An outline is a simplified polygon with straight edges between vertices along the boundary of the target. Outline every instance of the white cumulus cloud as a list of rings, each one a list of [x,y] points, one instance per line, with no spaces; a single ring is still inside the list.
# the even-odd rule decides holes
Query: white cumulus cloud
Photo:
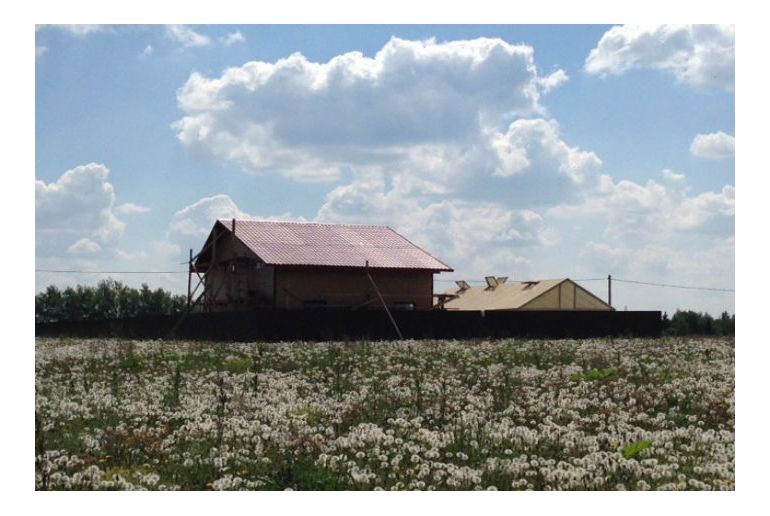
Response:
[[[67,253],[76,254],[94,254],[99,252],[102,250],[101,246],[97,243],[87,238],[81,238],[67,248]]]
[[[268,216],[261,216],[250,214],[243,210],[227,194],[218,194],[210,197],[205,197],[176,211],[170,220],[166,239],[152,242],[151,247],[152,253],[161,256],[171,256],[178,255],[181,249],[192,249],[196,253],[202,246],[205,239],[218,219],[229,219],[233,218],[250,219],[277,220],[304,221],[303,217],[296,217],[289,212],[278,215]]]
[[[85,165],[81,165],[67,171],[55,181],[50,183],[40,180],[35,180],[35,214],[36,236],[41,248],[55,248],[62,245],[62,240],[76,241],[83,238],[89,239],[102,245],[115,243],[124,231],[125,225],[115,214],[115,193],[112,184],[107,181],[109,169],[101,164],[92,163]]]
[[[235,31],[237,32],[230,33],[225,36],[219,38],[220,43],[221,43],[225,46],[231,46],[237,43],[245,43],[245,38],[240,31]]]
[[[582,203],[555,206],[545,212],[544,219],[549,223],[568,230],[565,245],[558,249],[566,256],[572,257],[581,276],[592,277],[612,273],[613,277],[638,281],[691,286],[731,288],[735,280],[734,216],[735,210],[734,186],[725,184],[720,190],[692,193],[684,175],[665,169],[660,180],[648,180],[645,185],[628,180],[615,180],[608,176],[602,176],[597,191],[587,191]],[[716,314],[733,304],[729,294],[711,294],[704,298],[702,292],[622,283],[613,283],[613,291],[632,309],[661,309],[669,311],[697,306]]]
[[[124,203],[118,206],[116,209],[119,213],[127,215],[147,213],[152,210],[150,208],[133,203],[127,202],[129,203]]]
[[[433,40],[411,41],[393,38],[372,58],[355,51],[335,57],[325,63],[312,62],[298,53],[272,63],[254,61],[225,71],[219,78],[209,78],[194,72],[178,93],[178,105],[186,115],[172,125],[180,141],[190,149],[235,163],[252,173],[277,173],[300,180],[336,180],[342,167],[398,162],[415,149],[426,146],[466,144],[483,137],[485,131],[506,125],[517,117],[542,114],[541,95],[566,80],[566,75],[558,71],[545,78],[537,74],[532,47],[510,44],[497,38],[439,43]]]
[[[217,219],[232,218],[252,218],[249,214],[241,210],[229,196],[221,194],[203,198],[175,212],[168,226],[171,232],[183,235],[206,236],[210,231]]]
[[[600,179],[598,191],[587,193],[582,203],[558,205],[548,210],[548,215],[566,220],[588,217],[598,218],[602,221],[605,237],[625,239],[629,241],[673,239],[675,234],[686,232],[731,234],[734,230],[735,194],[733,185],[725,185],[720,192],[704,192],[691,196],[683,175],[665,169],[661,183],[651,178],[645,185],[629,180],[616,181],[605,175]]]
[[[184,47],[201,47],[209,45],[211,41],[209,37],[196,32],[186,25],[167,25],[165,31],[166,37],[180,44]]]
[[[557,123],[552,120],[537,119],[533,120],[521,119],[511,124],[505,134],[496,134],[491,141],[500,162],[493,175],[505,177],[523,173],[532,167],[534,162],[542,169],[552,170],[564,176],[574,183],[579,184],[585,180],[586,176],[599,170],[603,162],[592,152],[582,151],[578,148],[567,145],[559,136]]]
[[[735,137],[720,131],[719,132],[706,134],[697,134],[693,140],[690,149],[691,154],[697,157],[709,159],[724,159],[734,157],[735,149]]]
[[[730,25],[683,25],[639,26],[626,25],[613,27],[601,39],[586,59],[585,68],[588,73],[603,75],[618,75],[634,69],[650,69],[666,71],[673,74],[678,82],[697,87],[713,87],[733,91],[735,75],[735,27]]]

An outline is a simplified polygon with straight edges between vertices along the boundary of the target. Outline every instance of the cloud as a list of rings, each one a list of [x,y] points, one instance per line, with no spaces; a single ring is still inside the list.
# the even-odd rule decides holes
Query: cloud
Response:
[[[48,50],[48,48],[44,46],[36,46],[35,49],[35,54],[36,58],[39,57],[43,56]]]
[[[585,70],[589,73],[604,76],[621,74],[634,69],[649,69],[666,71],[674,75],[678,82],[699,88],[717,88],[729,91],[734,91],[735,67],[735,27],[730,25],[669,25],[649,27],[624,25],[613,27],[602,38],[586,59]]]
[[[732,136],[720,131],[719,132],[707,134],[700,134],[696,135],[690,147],[690,151],[692,155],[697,157],[716,160],[730,158],[734,157],[735,149],[735,138]]]
[[[98,253],[102,250],[101,246],[97,243],[93,241],[86,238],[82,238],[67,248],[67,253],[74,254],[93,254]]]
[[[594,154],[569,145],[561,139],[558,125],[554,120],[536,119],[519,119],[501,131],[490,130],[463,145],[431,145],[412,148],[399,162],[354,169],[352,182],[332,189],[317,216],[318,220],[330,222],[362,222],[390,225],[449,263],[461,274],[480,276],[493,270],[503,272],[514,263],[531,265],[524,255],[534,248],[557,246],[562,240],[562,230],[546,221],[542,214],[550,205],[580,200],[583,191],[598,188],[601,160]]]
[[[544,111],[540,103],[541,95],[566,80],[566,75],[558,71],[545,78],[538,75],[531,46],[511,45],[497,38],[438,43],[434,40],[412,41],[393,38],[372,58],[356,52],[339,55],[324,63],[313,63],[298,53],[272,63],[254,61],[225,71],[219,78],[209,78],[194,72],[177,93],[179,107],[186,115],[172,125],[180,142],[195,152],[235,163],[248,172],[260,174],[274,173],[300,180],[337,180],[342,168],[399,162],[415,150],[431,146],[463,145],[483,138],[486,131],[507,125],[517,117],[537,115]]]
[[[222,194],[204,198],[175,212],[170,222],[169,227],[170,232],[185,235],[204,237],[209,233],[216,220],[222,218],[252,218],[249,214],[241,210],[229,196]]]
[[[184,25],[167,25],[165,32],[166,37],[180,44],[185,48],[192,47],[200,47],[210,45],[210,37],[198,33],[189,27]]]
[[[209,197],[205,197],[175,212],[169,224],[169,231],[171,235],[196,236],[207,236],[217,219],[243,218],[250,219],[296,221],[305,221],[304,217],[298,217],[288,212],[279,215],[267,216],[252,215],[240,209],[234,201],[226,194],[220,194]]]
[[[246,38],[242,35],[240,31],[235,31],[237,32],[230,33],[226,36],[219,38],[220,43],[228,47],[234,44],[239,43],[244,43]]]
[[[154,51],[153,46],[149,44],[145,46],[145,48],[139,53],[140,57],[145,57],[151,55]]]
[[[115,254],[119,259],[127,261],[136,263],[138,261],[144,260],[148,257],[147,252],[142,250],[134,251],[127,251],[123,249],[116,249]]]
[[[114,244],[123,233],[126,224],[117,218],[114,207],[115,199],[114,187],[107,180],[109,169],[101,164],[91,163],[68,170],[54,182],[49,183],[39,180],[35,180],[35,213],[36,237],[40,251],[56,249],[75,242],[75,249],[84,249],[87,244],[77,245],[78,241],[85,238],[104,246]]]
[[[497,154],[498,164],[493,175],[505,177],[521,174],[535,168],[540,168],[538,180],[541,180],[545,171],[554,171],[577,185],[583,183],[587,176],[599,170],[603,162],[592,152],[585,152],[576,147],[571,147],[561,140],[558,133],[559,128],[556,121],[540,119],[531,120],[521,119],[511,124],[505,134],[495,134],[492,139],[492,145]]]
[[[610,176],[605,175],[600,178],[599,187],[596,192],[588,192],[582,203],[557,205],[548,210],[547,216],[574,221],[580,218],[590,218],[602,221],[605,237],[632,241],[673,239],[675,234],[690,233],[713,233],[730,234],[734,231],[735,193],[733,185],[725,185],[720,192],[704,192],[697,195],[690,195],[684,176],[665,169],[662,174],[663,180],[659,182],[652,179],[643,185],[627,180],[614,181]]]
[[[289,212],[278,215],[268,216],[252,215],[243,210],[226,194],[219,194],[209,197],[205,197],[176,211],[169,222],[168,230],[165,240],[159,240],[152,242],[150,249],[153,254],[170,258],[175,257],[182,258],[180,254],[182,249],[192,249],[196,252],[201,249],[207,236],[218,219],[225,219],[238,218],[272,220],[299,221],[305,221],[304,217],[297,217]],[[183,258],[187,260],[187,254],[185,253]]]
[[[623,245],[600,243],[589,241],[580,249],[579,258],[587,263],[591,263],[594,270],[609,271],[634,278],[647,279],[671,277],[677,278],[687,286],[708,286],[729,288],[734,282],[735,256],[734,236],[729,236],[711,241],[701,242],[697,249],[690,246],[665,245],[657,243],[646,243],[639,245]],[[689,284],[687,280],[681,278],[692,278],[696,281]]]
[[[122,214],[129,215],[147,213],[151,211],[151,209],[143,206],[128,202],[120,205],[115,210]]]
[[[734,285],[735,277],[734,215],[735,211],[734,187],[726,184],[720,191],[692,193],[684,175],[666,169],[661,180],[650,180],[644,184],[602,176],[598,192],[587,192],[582,203],[556,206],[546,211],[543,216],[546,223],[566,229],[564,245],[555,248],[562,256],[557,266],[564,267],[564,260],[572,258],[577,277],[594,277],[612,273],[613,278],[680,285],[729,288]],[[622,303],[633,309],[667,310],[671,314],[676,308],[706,310],[715,315],[725,309],[734,310],[730,294],[703,296],[703,292],[613,282],[613,299],[623,299]]]
[[[540,78],[537,83],[543,88],[543,93],[547,93],[566,82],[570,79],[564,70],[560,69],[548,76]]]

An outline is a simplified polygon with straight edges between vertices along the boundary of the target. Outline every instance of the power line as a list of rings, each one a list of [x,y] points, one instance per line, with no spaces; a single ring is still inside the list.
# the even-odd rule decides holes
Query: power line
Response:
[[[735,289],[730,289],[710,287],[703,287],[689,286],[669,284],[646,282],[631,280],[621,279],[613,277],[612,280],[621,282],[654,286],[673,288],[687,289],[696,290],[715,291],[722,292],[735,292]]]

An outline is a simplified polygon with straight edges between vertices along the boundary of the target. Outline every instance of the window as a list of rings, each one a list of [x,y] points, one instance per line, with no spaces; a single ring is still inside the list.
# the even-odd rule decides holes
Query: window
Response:
[[[394,302],[393,307],[394,310],[409,311],[413,311],[415,308],[415,303],[413,302],[397,301],[399,302]]]

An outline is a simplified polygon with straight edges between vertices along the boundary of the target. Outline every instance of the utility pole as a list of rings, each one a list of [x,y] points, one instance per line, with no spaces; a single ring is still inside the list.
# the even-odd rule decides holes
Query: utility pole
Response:
[[[611,275],[612,274],[608,275],[608,303],[611,307],[612,305],[612,290],[611,283],[612,279]]]

